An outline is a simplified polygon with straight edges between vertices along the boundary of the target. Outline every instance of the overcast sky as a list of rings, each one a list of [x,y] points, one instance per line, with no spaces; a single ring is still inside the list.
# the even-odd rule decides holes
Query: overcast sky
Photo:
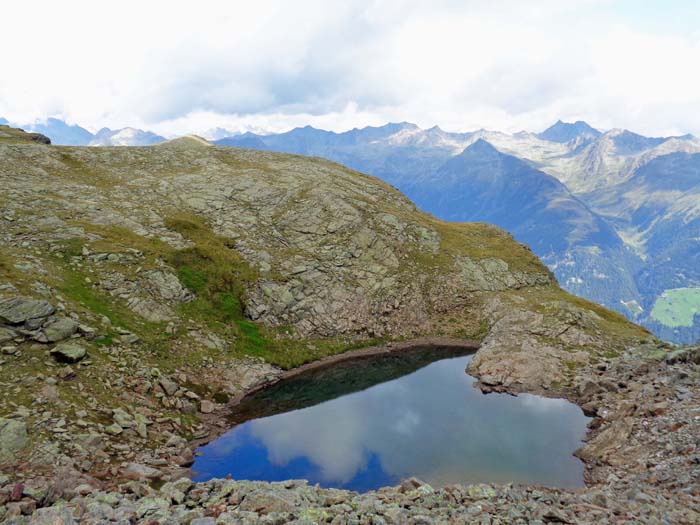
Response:
[[[428,127],[437,124],[450,132],[484,128],[509,131],[542,129],[556,120],[584,119],[598,128],[624,127],[648,134],[700,133],[700,2],[693,0],[643,1],[587,0],[336,1],[328,0],[182,1],[122,0],[118,2],[37,0],[3,2],[0,21],[4,44],[0,60],[0,116],[24,123],[54,115],[89,128],[135,126],[170,135],[205,131],[214,127],[276,131],[307,124],[337,131],[404,120]]]

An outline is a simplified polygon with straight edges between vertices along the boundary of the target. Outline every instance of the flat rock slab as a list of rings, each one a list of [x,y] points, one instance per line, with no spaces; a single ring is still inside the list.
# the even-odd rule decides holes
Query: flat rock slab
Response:
[[[53,314],[55,309],[50,303],[44,300],[39,300],[20,296],[0,301],[0,322],[15,325],[24,323],[29,320],[45,318]]]
[[[51,350],[51,354],[59,361],[70,363],[75,363],[86,357],[87,353],[86,349],[82,346],[74,343],[61,343]]]

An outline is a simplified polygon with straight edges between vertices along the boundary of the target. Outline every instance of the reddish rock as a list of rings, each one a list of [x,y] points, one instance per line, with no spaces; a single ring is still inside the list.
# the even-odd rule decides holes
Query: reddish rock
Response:
[[[24,489],[24,484],[20,483],[17,483],[13,488],[10,495],[10,501],[16,502],[21,500]]]

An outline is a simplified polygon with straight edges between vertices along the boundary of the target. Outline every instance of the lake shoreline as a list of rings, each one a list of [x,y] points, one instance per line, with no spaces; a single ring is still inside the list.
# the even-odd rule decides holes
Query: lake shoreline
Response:
[[[424,337],[398,342],[390,342],[383,345],[370,346],[325,357],[285,371],[273,379],[265,381],[253,387],[230,399],[226,405],[229,411],[236,407],[245,397],[271,386],[281,381],[291,379],[307,372],[324,368],[348,361],[359,360],[423,348],[446,349],[453,349],[460,352],[469,351],[477,352],[481,344],[473,340],[443,337]]]

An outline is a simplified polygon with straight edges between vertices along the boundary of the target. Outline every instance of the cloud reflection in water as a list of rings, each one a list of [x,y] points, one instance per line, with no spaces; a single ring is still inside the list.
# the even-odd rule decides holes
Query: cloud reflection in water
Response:
[[[588,420],[576,406],[564,400],[548,399],[526,394],[517,397],[501,394],[484,395],[472,386],[474,379],[464,372],[470,356],[437,361],[409,375],[306,408],[249,421],[236,427],[214,442],[202,448],[194,467],[200,480],[232,474],[234,478],[276,480],[300,477],[325,486],[367,490],[414,475],[434,485],[479,482],[509,482],[571,487],[582,485],[583,464],[571,455],[581,444]]]

